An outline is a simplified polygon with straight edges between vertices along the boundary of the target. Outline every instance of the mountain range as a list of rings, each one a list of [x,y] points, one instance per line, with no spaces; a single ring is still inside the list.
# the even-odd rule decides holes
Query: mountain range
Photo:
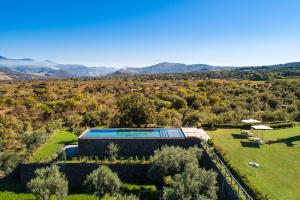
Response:
[[[73,64],[59,64],[49,60],[42,61],[38,61],[31,59],[27,58],[23,59],[11,59],[0,56],[0,69],[6,68],[11,70],[15,72],[32,75],[38,77],[42,77],[47,78],[51,77],[58,78],[83,77],[94,77],[103,75],[114,72],[118,70],[117,68],[109,67],[88,67],[83,65]]]
[[[32,79],[63,78],[90,77],[96,77],[108,75],[128,75],[151,74],[176,73],[203,72],[211,71],[234,70],[265,70],[276,69],[286,67],[300,67],[300,63],[298,62],[284,64],[263,66],[247,66],[243,67],[229,66],[213,66],[205,64],[194,64],[188,65],[181,63],[172,63],[164,62],[157,64],[149,66],[143,67],[126,67],[122,68],[108,67],[90,67],[82,65],[76,64],[60,64],[49,60],[39,61],[34,60],[29,58],[21,59],[11,59],[0,56],[0,80],[20,79],[25,80]]]

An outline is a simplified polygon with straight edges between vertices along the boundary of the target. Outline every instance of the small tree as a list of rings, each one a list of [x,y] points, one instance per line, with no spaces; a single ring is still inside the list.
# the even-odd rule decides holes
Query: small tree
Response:
[[[117,158],[120,147],[116,144],[112,142],[107,146],[107,153],[110,159],[111,160],[115,160]]]
[[[184,149],[180,147],[175,146],[177,147],[171,146],[172,147],[165,146],[160,149],[155,151],[154,155],[150,157],[150,163],[151,161],[152,165],[148,171],[147,174],[150,179],[154,181],[161,182],[164,176],[173,175],[182,172],[187,164],[191,163],[198,167],[199,162],[199,159],[201,155],[201,150],[197,147],[190,148],[188,149]]]
[[[35,178],[31,179],[31,180],[27,185],[27,186],[31,193],[33,193],[37,198],[41,198],[44,200],[49,200],[52,195],[56,196],[57,199],[62,199],[66,197],[68,193],[68,182],[63,174],[59,172],[59,167],[55,165],[51,165],[53,166],[37,169],[35,172]]]
[[[119,191],[120,186],[121,182],[117,174],[111,171],[111,169],[105,166],[101,166],[88,175],[87,176],[85,181],[84,184],[90,192],[94,193],[99,198],[103,195],[107,193],[109,194],[113,194]]]
[[[170,180],[168,180],[168,185],[164,187],[163,192],[163,199],[168,200],[217,200],[217,191],[218,189],[216,185],[217,183],[216,178],[216,174],[212,171],[206,171],[191,163],[189,163],[181,174],[177,174]]]

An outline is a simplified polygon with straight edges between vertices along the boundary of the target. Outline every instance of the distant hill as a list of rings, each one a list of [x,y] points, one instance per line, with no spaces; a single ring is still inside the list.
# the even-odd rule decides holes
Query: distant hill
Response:
[[[28,77],[37,78],[65,78],[88,77],[123,75],[137,75],[158,74],[193,73],[200,73],[204,72],[206,73],[222,71],[247,72],[258,72],[262,71],[265,72],[282,70],[281,75],[285,76],[286,75],[292,76],[296,72],[297,77],[300,66],[300,62],[296,62],[283,64],[263,66],[246,66],[242,67],[234,66],[215,66],[204,64],[193,64],[189,65],[181,63],[172,63],[166,62],[144,67],[125,67],[120,69],[112,67],[89,67],[77,64],[59,64],[49,60],[41,61],[37,61],[29,58],[21,59],[11,59],[0,56],[0,68],[5,68],[17,73],[21,78],[21,74],[26,75],[31,75]],[[290,69],[297,69],[296,71]]]
[[[37,79],[38,77],[33,75],[23,74],[24,73],[15,72],[8,68],[0,68],[0,81],[17,80],[30,80]]]
[[[36,76],[50,78],[50,77],[57,78],[61,78],[84,77],[92,77],[101,76],[117,71],[117,68],[107,67],[88,67],[83,65],[73,64],[59,64],[48,60],[42,61],[37,61],[29,58],[23,59],[11,59],[0,56],[0,68],[7,68],[13,71],[25,74],[36,75]]]
[[[206,71],[223,70],[227,70],[234,69],[234,67],[225,67],[213,66],[205,64],[196,64],[188,65],[180,63],[172,63],[165,62],[146,67],[136,68],[124,68],[119,70],[114,74],[150,74],[171,73],[184,73],[195,72]]]

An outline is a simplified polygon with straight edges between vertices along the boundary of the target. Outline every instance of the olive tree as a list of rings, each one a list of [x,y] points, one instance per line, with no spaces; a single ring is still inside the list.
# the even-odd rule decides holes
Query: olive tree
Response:
[[[186,166],[183,172],[179,174],[177,174],[169,180],[167,184],[163,189],[163,199],[168,200],[217,200],[217,192],[218,190],[216,178],[217,175],[212,171],[207,171],[189,162]]]
[[[155,151],[153,156],[150,157],[150,161],[152,165],[148,171],[147,174],[150,179],[154,181],[161,182],[164,176],[173,175],[182,172],[187,164],[191,163],[198,167],[199,162],[199,160],[202,150],[197,147],[193,147],[186,149],[176,146],[165,146]]]
[[[40,198],[44,200],[49,200],[52,196],[56,196],[57,199],[62,199],[66,197],[68,193],[68,182],[66,179],[64,174],[63,174],[59,171],[59,167],[55,165],[51,165],[53,166],[37,169],[35,172],[35,178],[31,179],[27,186],[31,193],[32,193],[38,198]]]
[[[87,176],[84,185],[88,190],[88,191],[93,193],[100,198],[103,195],[107,193],[109,194],[113,194],[119,191],[120,186],[121,182],[117,174],[111,171],[111,169],[106,166],[100,166],[99,168],[95,170]]]

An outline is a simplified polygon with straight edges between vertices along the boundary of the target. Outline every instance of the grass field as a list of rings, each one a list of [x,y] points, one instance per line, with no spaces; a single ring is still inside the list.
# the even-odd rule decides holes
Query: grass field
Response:
[[[214,131],[207,131],[216,146],[221,148],[233,166],[238,168],[241,172],[247,176],[251,184],[263,193],[268,194],[269,199],[280,200],[284,199],[287,200],[296,200],[300,199],[300,169],[299,171],[300,163],[300,126],[296,126],[298,127],[267,131],[263,131],[264,139],[270,141],[260,147],[249,142],[247,138],[241,137],[239,129],[221,129]],[[253,161],[260,164],[260,168],[255,168],[248,165],[248,163]],[[258,136],[261,136],[262,132],[258,132]]]
[[[48,162],[52,160],[54,154],[58,152],[64,145],[69,144],[75,144],[77,141],[77,136],[70,132],[66,131],[58,131],[52,135],[47,141],[46,144],[42,145],[29,159],[29,162]]]

